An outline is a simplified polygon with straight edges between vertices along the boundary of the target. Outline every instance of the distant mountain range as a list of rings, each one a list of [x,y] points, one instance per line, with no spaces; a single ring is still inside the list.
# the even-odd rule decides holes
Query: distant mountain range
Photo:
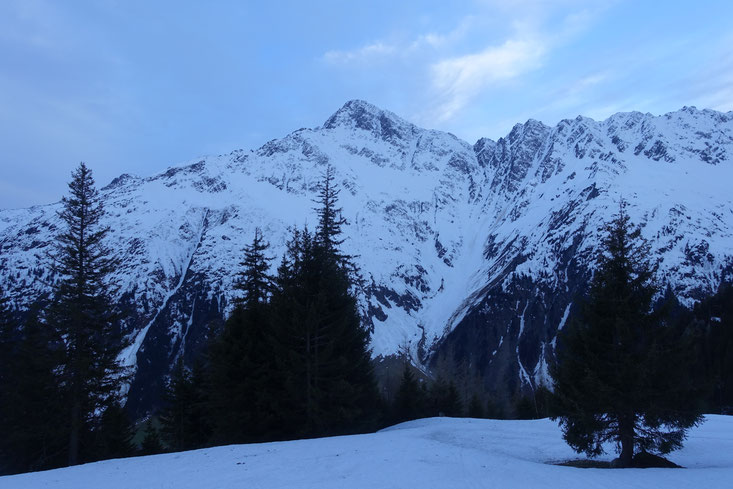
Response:
[[[497,141],[482,139],[472,145],[444,132],[423,129],[366,102],[356,100],[346,103],[319,128],[301,129],[254,150],[207,157],[147,178],[123,174],[101,190],[111,231],[107,242],[122,263],[111,278],[116,297],[130,313],[125,324],[133,344],[123,354],[124,361],[135,369],[128,402],[134,413],[141,414],[155,404],[164,378],[179,355],[190,362],[212,328],[228,314],[234,293],[231,286],[244,248],[260,226],[276,257],[281,256],[292,226],[315,225],[315,190],[327,165],[333,165],[341,191],[340,204],[348,221],[344,250],[356,257],[366,284],[360,301],[372,333],[373,356],[386,357],[407,349],[416,365],[427,366],[442,352],[470,361],[498,393],[531,389],[548,380],[547,361],[553,354],[557,332],[565,325],[590,276],[602,224],[617,212],[620,198],[628,201],[630,214],[652,246],[653,258],[659,262],[658,277],[687,305],[713,292],[733,270],[733,114],[687,107],[659,117],[635,112],[617,114],[601,122],[581,117],[550,127],[531,119]],[[0,211],[0,286],[20,311],[47,294],[53,279],[43,261],[59,224],[59,204]]]

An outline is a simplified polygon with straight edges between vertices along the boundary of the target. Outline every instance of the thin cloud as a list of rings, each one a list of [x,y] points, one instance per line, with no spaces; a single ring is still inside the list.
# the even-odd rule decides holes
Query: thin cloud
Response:
[[[436,115],[438,121],[444,121],[452,118],[474,98],[489,86],[514,79],[541,66],[543,58],[547,52],[546,44],[537,39],[528,38],[526,39],[511,39],[498,46],[491,46],[481,52],[447,59],[434,64],[431,69],[432,84],[443,100],[439,105]]]
[[[501,44],[494,44],[479,52],[441,60],[430,66],[431,84],[439,105],[430,118],[439,123],[454,119],[467,105],[490,89],[510,81],[515,81],[542,67],[555,49],[568,43],[587,30],[608,5],[607,0],[589,5],[573,0],[562,2],[567,6],[584,5],[581,9],[567,13],[554,28],[548,28],[552,13],[558,6],[542,0],[523,0],[524,8],[512,8],[510,15],[514,33]],[[576,91],[581,92],[593,85],[601,84],[606,76],[599,74],[579,82]],[[489,0],[488,3],[504,11],[511,2]]]
[[[336,64],[358,63],[373,60],[389,58],[398,56],[403,58],[425,50],[436,50],[445,48],[458,42],[465,37],[472,27],[475,20],[474,15],[466,15],[455,28],[445,33],[429,32],[417,35],[411,42],[391,42],[384,40],[376,40],[354,50],[332,50],[325,53],[322,58],[329,63]]]
[[[340,51],[334,50],[326,52],[323,57],[328,62],[337,64],[341,63],[360,62],[366,59],[372,59],[392,55],[397,52],[398,47],[381,41],[377,41],[352,51]]]

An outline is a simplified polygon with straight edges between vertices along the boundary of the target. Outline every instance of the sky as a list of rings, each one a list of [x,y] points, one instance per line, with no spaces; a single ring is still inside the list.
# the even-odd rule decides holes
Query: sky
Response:
[[[0,210],[56,202],[66,193],[71,172],[82,160],[93,169],[99,187],[123,173],[148,176],[208,154],[224,154],[236,149],[253,149],[300,128],[319,126],[349,99],[362,99],[389,110],[421,126],[447,131],[471,143],[482,137],[497,139],[507,134],[513,125],[531,118],[552,125],[581,114],[601,121],[616,112],[636,110],[659,115],[691,105],[723,111],[733,111],[733,1],[582,0],[348,1],[177,1],[106,0],[62,2],[51,0],[1,0],[0,13]]]

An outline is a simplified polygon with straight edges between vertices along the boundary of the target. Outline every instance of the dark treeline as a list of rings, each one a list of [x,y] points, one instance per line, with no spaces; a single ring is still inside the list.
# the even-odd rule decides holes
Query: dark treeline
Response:
[[[606,229],[604,248],[588,298],[558,340],[558,363],[551,367],[555,384],[517,393],[511,402],[497,402],[476,366],[445,351],[429,373],[416,369],[406,356],[376,363],[370,358],[368,329],[364,326],[356,295],[363,284],[353,259],[342,251],[344,225],[332,168],[328,168],[318,188],[316,229],[294,229],[273,275],[267,238],[259,228],[244,249],[235,285],[237,297],[231,313],[190,368],[178,360],[166,385],[162,406],[135,429],[124,408],[122,392],[129,378],[117,359],[125,344],[121,331],[122,317],[111,300],[106,278],[116,263],[102,243],[108,230],[101,225],[103,209],[89,169],[83,163],[73,174],[68,197],[64,198],[56,244],[47,261],[55,280],[51,293],[25,314],[21,325],[5,299],[0,299],[0,474],[53,468],[109,458],[192,449],[223,444],[271,441],[366,432],[411,419],[439,416],[531,419],[551,416],[560,420],[567,440],[575,449],[594,455],[602,442],[614,439],[624,446],[625,465],[634,449],[668,451],[681,445],[685,429],[699,421],[699,412],[731,412],[733,395],[733,289],[723,283],[717,294],[688,310],[678,305],[669,289],[656,308],[650,302],[659,292],[650,281],[654,271],[643,258],[649,254],[623,212]],[[672,397],[685,399],[686,405],[673,402]],[[684,416],[669,414],[684,409]]]

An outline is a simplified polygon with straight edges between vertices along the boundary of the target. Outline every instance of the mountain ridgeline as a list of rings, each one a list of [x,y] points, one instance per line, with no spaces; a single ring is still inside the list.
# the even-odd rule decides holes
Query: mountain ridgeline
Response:
[[[282,257],[292,228],[314,223],[313,204],[323,172],[332,165],[345,218],[343,250],[354,258],[363,279],[358,306],[371,331],[372,356],[380,360],[406,351],[414,365],[427,369],[446,358],[469,363],[498,397],[530,392],[548,381],[548,362],[553,358],[556,338],[587,289],[603,223],[610,221],[621,199],[628,201],[628,213],[650,243],[659,281],[668,285],[686,307],[714,293],[733,271],[733,114],[689,108],[657,117],[636,112],[619,113],[602,122],[580,117],[550,127],[531,119],[497,141],[482,138],[473,146],[448,133],[423,129],[363,101],[349,101],[319,128],[301,129],[254,150],[204,158],[147,178],[123,174],[100,191],[105,206],[106,246],[114,251],[118,265],[109,276],[116,300],[126,312],[124,329],[131,344],[122,352],[122,362],[134,372],[128,391],[128,407],[139,416],[157,404],[165,379],[180,358],[190,364],[233,307],[237,292],[234,285],[243,251],[258,227],[271,244],[271,255]],[[17,316],[48,294],[55,279],[45,260],[59,224],[58,203],[0,212],[0,282]]]

